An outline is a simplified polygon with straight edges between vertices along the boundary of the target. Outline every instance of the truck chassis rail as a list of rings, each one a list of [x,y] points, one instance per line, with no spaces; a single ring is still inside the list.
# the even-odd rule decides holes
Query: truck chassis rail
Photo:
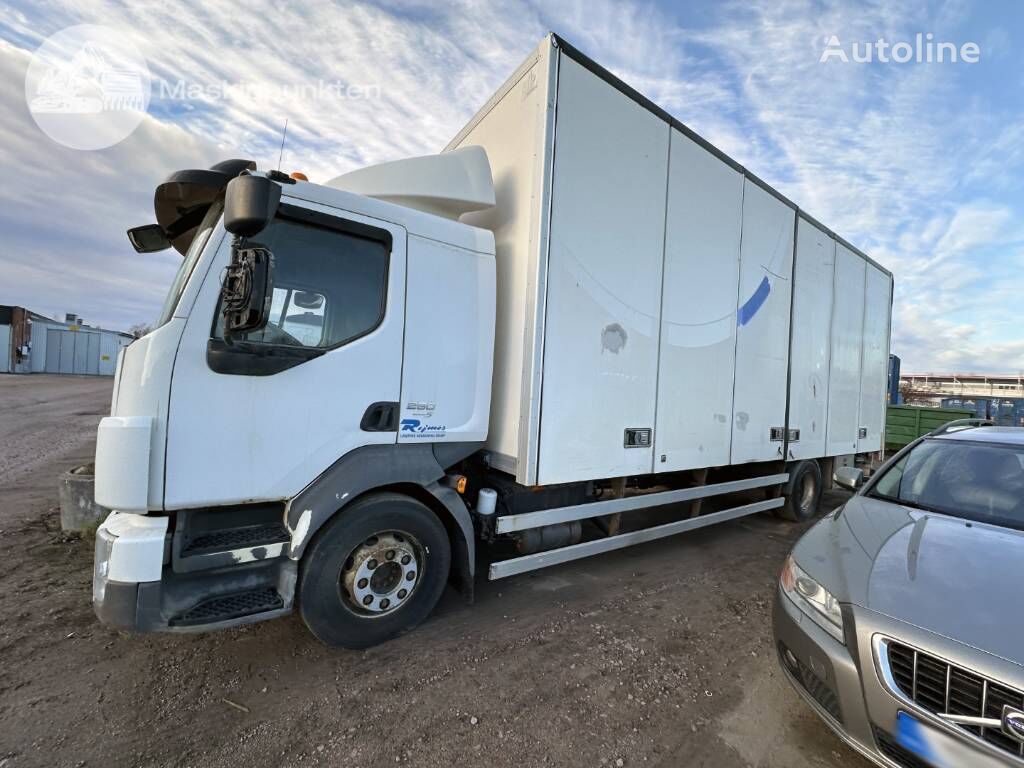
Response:
[[[785,500],[782,496],[703,515],[556,549],[495,562],[490,565],[489,580],[494,580],[662,538],[784,506]],[[781,484],[789,479],[788,472],[774,475],[664,492],[642,495],[502,517],[497,520],[497,532],[502,533],[658,506]]]
[[[577,520],[589,519],[606,515],[694,500],[775,485],[781,485],[790,479],[788,472],[771,475],[698,486],[683,489],[631,496],[514,515],[500,516],[496,522],[496,532],[501,534]]]

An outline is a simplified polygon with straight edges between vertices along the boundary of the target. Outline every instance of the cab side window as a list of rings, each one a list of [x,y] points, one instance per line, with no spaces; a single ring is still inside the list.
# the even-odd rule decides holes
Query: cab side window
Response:
[[[353,232],[289,218],[278,218],[254,240],[268,247],[274,255],[273,290],[269,321],[263,329],[235,337],[235,341],[249,344],[325,350],[343,345],[374,330],[383,319],[387,292],[387,276],[390,247],[384,240],[363,236],[355,226]],[[218,306],[213,338],[223,339],[223,318]]]

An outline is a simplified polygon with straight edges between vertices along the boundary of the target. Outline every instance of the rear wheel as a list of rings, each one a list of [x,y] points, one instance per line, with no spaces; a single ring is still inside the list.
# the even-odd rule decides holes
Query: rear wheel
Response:
[[[420,502],[399,494],[383,493],[368,496],[353,503],[322,530],[305,555],[298,595],[303,620],[316,637],[328,645],[355,649],[369,647],[411,630],[430,614],[444,590],[450,565],[450,546],[446,530],[433,512]]]
[[[805,460],[794,464],[789,467],[790,478],[784,491],[785,505],[779,509],[779,513],[782,518],[795,522],[802,522],[817,517],[822,489],[821,471],[817,462],[812,460]]]

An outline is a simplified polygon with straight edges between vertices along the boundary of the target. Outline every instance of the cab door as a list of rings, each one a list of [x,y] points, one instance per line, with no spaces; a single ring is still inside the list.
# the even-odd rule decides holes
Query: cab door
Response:
[[[406,231],[400,226],[340,209],[284,198],[276,219],[255,239],[274,253],[273,294],[269,321],[264,329],[226,342],[220,316],[220,281],[230,257],[230,237],[224,237],[202,280],[202,286],[191,309],[175,362],[168,415],[165,509],[290,499],[341,457],[360,446],[396,442],[397,426],[388,406],[400,397],[406,266]]]

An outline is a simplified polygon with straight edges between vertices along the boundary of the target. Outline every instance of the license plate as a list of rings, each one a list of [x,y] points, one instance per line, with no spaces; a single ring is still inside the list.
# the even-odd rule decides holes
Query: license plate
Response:
[[[960,768],[967,766],[982,768],[982,766],[999,766],[1004,764],[972,746],[966,739],[960,739],[923,723],[901,710],[897,715],[895,738],[900,745],[935,768]]]

